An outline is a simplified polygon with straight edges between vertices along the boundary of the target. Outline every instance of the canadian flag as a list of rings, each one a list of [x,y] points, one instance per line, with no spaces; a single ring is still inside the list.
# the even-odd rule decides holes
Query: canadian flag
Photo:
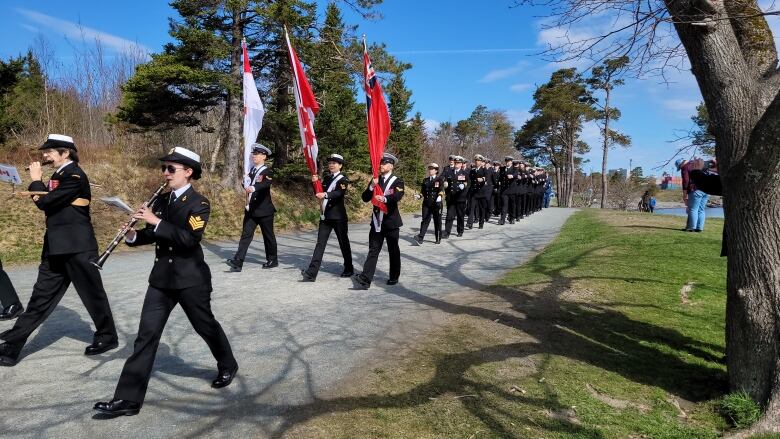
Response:
[[[245,38],[242,42],[243,68],[243,92],[244,114],[243,136],[244,140],[244,174],[247,176],[254,165],[251,156],[252,145],[257,141],[258,134],[262,127],[262,123],[265,111],[256,86],[251,69],[247,49]]]

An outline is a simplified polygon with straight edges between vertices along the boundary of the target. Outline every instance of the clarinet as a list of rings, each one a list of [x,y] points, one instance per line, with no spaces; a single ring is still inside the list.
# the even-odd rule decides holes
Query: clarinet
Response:
[[[139,220],[133,217],[119,232],[105,250],[96,261],[90,262],[99,269],[102,270],[104,264],[114,250],[125,236],[134,226]],[[147,207],[153,204],[167,186],[168,182],[166,180],[142,206]]]

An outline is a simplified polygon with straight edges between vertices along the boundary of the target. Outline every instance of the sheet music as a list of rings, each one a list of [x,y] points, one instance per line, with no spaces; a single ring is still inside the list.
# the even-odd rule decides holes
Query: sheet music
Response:
[[[116,210],[118,210],[130,214],[134,213],[134,210],[127,205],[124,201],[117,197],[104,197],[99,199]]]

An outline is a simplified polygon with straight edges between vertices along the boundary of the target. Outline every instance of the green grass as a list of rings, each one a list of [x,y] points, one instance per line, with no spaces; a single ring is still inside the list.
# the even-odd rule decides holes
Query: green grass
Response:
[[[715,438],[730,427],[720,413],[720,399],[727,389],[724,364],[725,260],[719,257],[722,221],[710,220],[703,234],[680,233],[680,218],[613,212],[585,211],[572,216],[557,239],[530,262],[512,272],[468,302],[441,304],[441,311],[452,314],[448,324],[412,350],[404,360],[376,369],[341,394],[302,410],[297,425],[288,432],[289,437],[411,437],[646,438]],[[679,290],[686,284],[693,285],[684,304]]]
[[[736,392],[724,396],[719,405],[722,413],[736,428],[746,428],[758,421],[761,414],[761,410],[758,404],[745,392]]]

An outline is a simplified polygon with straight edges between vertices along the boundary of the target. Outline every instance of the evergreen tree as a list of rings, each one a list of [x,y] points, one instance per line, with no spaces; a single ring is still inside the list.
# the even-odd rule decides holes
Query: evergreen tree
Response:
[[[312,60],[310,74],[312,85],[321,108],[315,126],[322,159],[333,152],[343,155],[350,169],[367,169],[370,165],[369,157],[366,151],[366,123],[364,106],[357,103],[354,84],[350,69],[345,38],[346,28],[339,9],[335,2],[330,2],[326,8],[325,21],[320,31],[319,40],[314,47],[315,55]]]
[[[5,144],[13,138],[19,139],[20,135],[27,134],[31,131],[38,131],[45,126],[43,99],[45,83],[40,64],[30,50],[26,55],[4,61],[0,60],[0,144]],[[36,132],[35,134],[39,137],[44,133]]]

